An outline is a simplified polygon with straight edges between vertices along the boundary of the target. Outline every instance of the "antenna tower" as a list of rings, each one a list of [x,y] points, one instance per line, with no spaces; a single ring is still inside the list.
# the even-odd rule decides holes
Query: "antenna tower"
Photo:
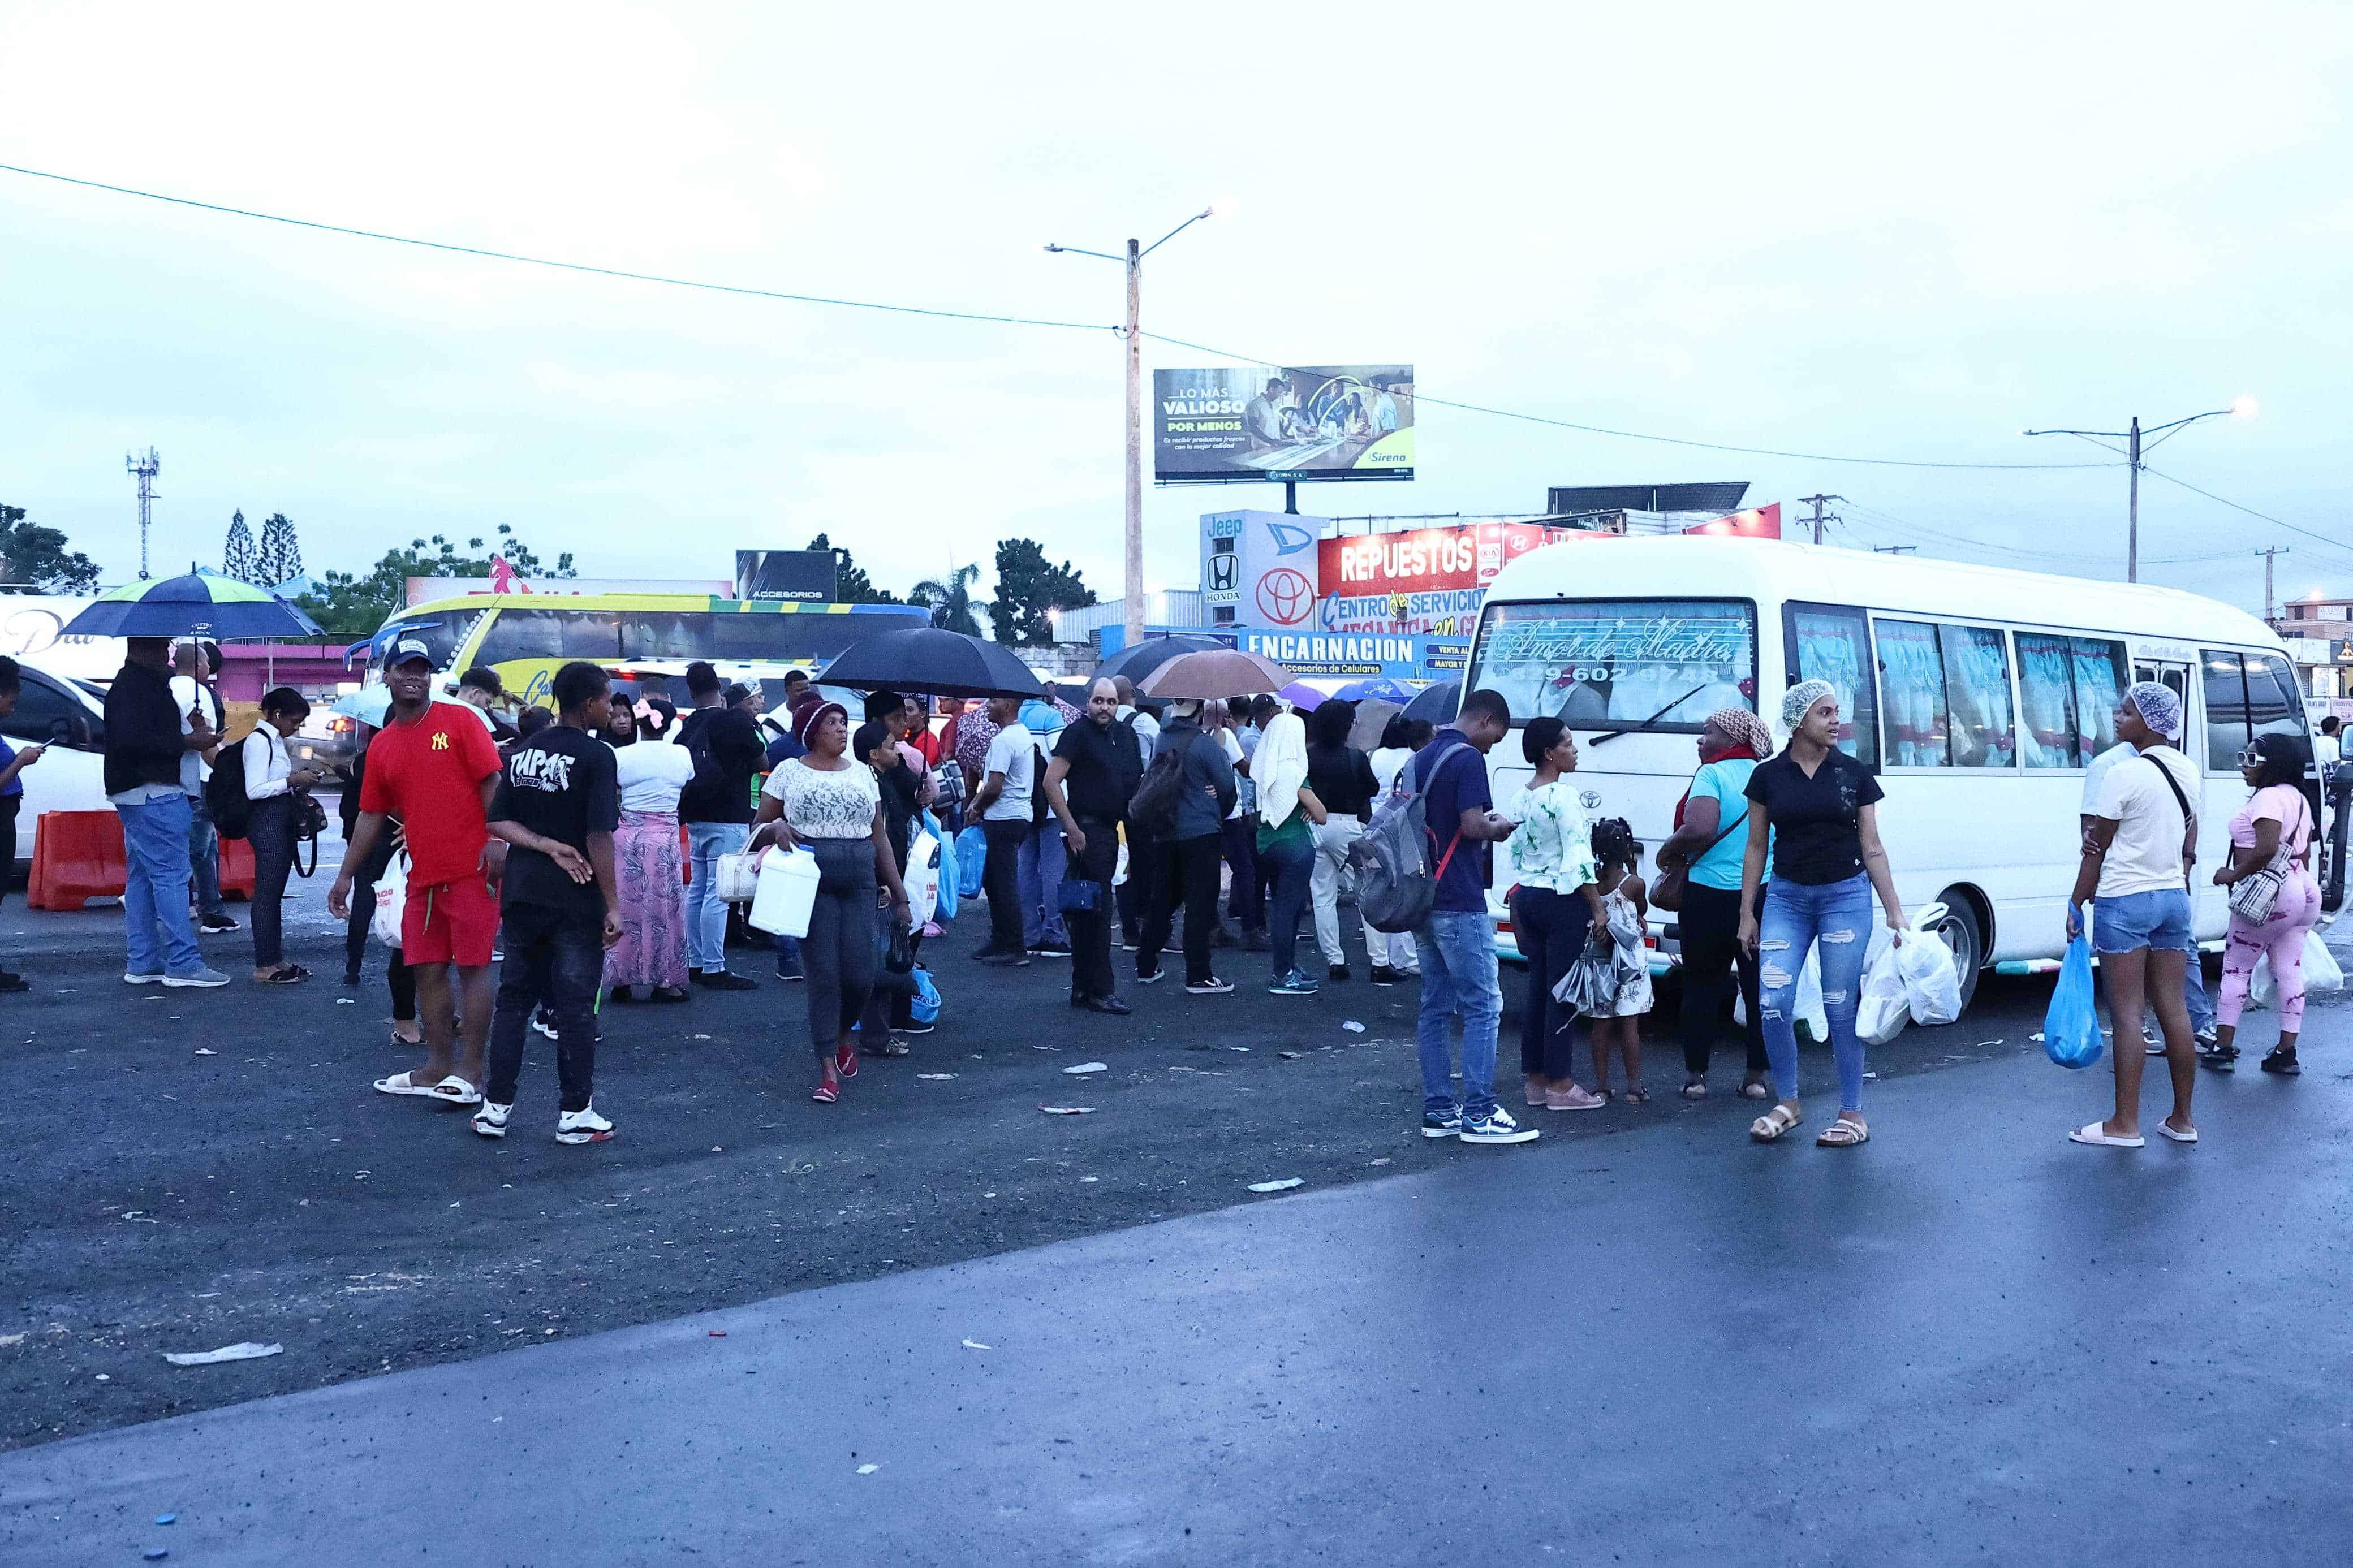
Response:
[[[152,522],[152,502],[154,498],[153,480],[160,468],[160,458],[152,446],[142,453],[132,452],[126,455],[126,471],[136,476],[138,483],[139,521],[141,539],[141,562],[139,576],[142,581],[149,579],[149,534]]]

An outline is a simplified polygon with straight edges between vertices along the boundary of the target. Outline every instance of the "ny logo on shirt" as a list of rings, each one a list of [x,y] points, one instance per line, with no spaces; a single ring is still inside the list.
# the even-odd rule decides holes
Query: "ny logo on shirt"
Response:
[[[447,732],[435,732],[430,738],[430,749],[436,751],[446,751],[449,749],[449,738]]]
[[[508,766],[508,782],[514,787],[526,787],[548,793],[559,793],[568,788],[570,772],[575,759],[568,753],[533,749],[516,752],[511,758]]]

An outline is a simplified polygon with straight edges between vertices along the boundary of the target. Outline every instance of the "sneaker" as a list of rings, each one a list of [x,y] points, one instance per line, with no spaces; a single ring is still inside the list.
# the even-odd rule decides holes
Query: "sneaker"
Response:
[[[1268,991],[1270,994],[1312,996],[1319,994],[1319,986],[1303,973],[1294,970],[1281,980],[1269,985]]]
[[[486,1100],[475,1110],[470,1121],[471,1129],[480,1136],[491,1139],[502,1139],[506,1133],[512,1105],[493,1103]]]
[[[719,971],[697,971],[692,973],[693,984],[714,989],[733,991],[746,991],[760,988],[757,981],[723,969]]]
[[[2210,1025],[2204,1028],[2198,1030],[2194,1036],[2194,1043],[2200,1049],[2209,1049],[2219,1044],[2219,1029],[2217,1026]]]
[[[216,934],[237,931],[240,928],[239,923],[223,912],[202,916],[197,922],[199,929],[207,933]]]
[[[781,957],[776,969],[776,977],[780,983],[805,983],[805,973],[797,963],[788,967]]]
[[[1047,937],[1028,947],[1027,952],[1031,957],[1050,957],[1068,958],[1071,956],[1071,949],[1067,941]]]
[[[1444,1113],[1426,1112],[1421,1126],[1422,1135],[1428,1139],[1440,1139],[1459,1136],[1461,1130],[1461,1121],[1459,1110],[1450,1110]]]
[[[1031,962],[1028,952],[1017,950],[1009,952],[989,952],[977,956],[977,962],[985,965],[996,967],[1029,967]]]
[[[924,1036],[934,1032],[936,1026],[934,1023],[912,1021],[893,1026],[894,1031],[899,1034],[910,1036]]]
[[[1347,982],[1350,978],[1350,970],[1345,963],[1329,965],[1328,977],[1331,982]]]
[[[1463,1118],[1459,1135],[1462,1142],[1490,1144],[1517,1144],[1535,1140],[1541,1134],[1534,1128],[1523,1128],[1511,1114],[1498,1105],[1483,1119]]]
[[[1123,938],[1120,945],[1123,952],[1133,952],[1139,951],[1139,942],[1132,938]]]
[[[1370,984],[1377,986],[1395,985],[1400,978],[1398,971],[1385,963],[1372,967],[1369,976]]]
[[[229,984],[228,976],[207,966],[184,975],[176,975],[167,973],[160,977],[162,984],[168,987],[213,988]]]
[[[530,1017],[529,1026],[533,1030],[552,1040],[558,1039],[558,1034],[553,1023],[552,1015],[545,1006],[535,1007]]]
[[[561,1144],[580,1144],[608,1141],[616,1135],[614,1124],[596,1111],[593,1103],[581,1110],[563,1112],[559,1119],[556,1139]]]
[[[1236,987],[1231,984],[1213,976],[1204,982],[1188,982],[1186,988],[1189,994],[1205,995],[1231,994]]]
[[[122,976],[123,982],[130,984],[160,984],[166,978],[162,972],[133,972],[126,971]]]
[[[1137,983],[1145,985],[1157,984],[1166,977],[1167,971],[1156,968],[1147,973],[1140,971],[1136,976]]]

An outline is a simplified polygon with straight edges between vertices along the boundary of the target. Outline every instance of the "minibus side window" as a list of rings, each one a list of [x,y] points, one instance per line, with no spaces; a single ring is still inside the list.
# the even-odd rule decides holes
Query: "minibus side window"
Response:
[[[476,665],[490,666],[518,660],[563,658],[562,635],[554,611],[502,607],[497,611],[471,662]]]
[[[2021,748],[2028,768],[2085,768],[2094,758],[2116,743],[2116,716],[2126,685],[2126,662],[2123,644],[2101,639],[2022,632],[2017,637],[2022,711]]]
[[[621,657],[620,617],[612,611],[566,611],[555,612],[559,623],[562,658],[599,661]]]
[[[2249,719],[2253,734],[2282,733],[2302,738],[2307,734],[2301,695],[2288,664],[2275,655],[2243,655],[2249,699]]]
[[[1791,602],[1784,608],[1789,684],[1816,679],[1828,681],[1839,700],[1841,720],[1840,746],[1869,767],[1879,766],[1876,684],[1864,614],[1860,609]]]
[[[1882,702],[1885,711],[1889,766],[2005,768],[2015,766],[2016,746],[2006,637],[2000,629],[1880,618],[1876,623]]]
[[[2240,655],[2232,651],[2203,649],[2201,653],[2207,738],[2207,770],[2218,773],[2237,773],[2239,758],[2250,742],[2249,702]]]

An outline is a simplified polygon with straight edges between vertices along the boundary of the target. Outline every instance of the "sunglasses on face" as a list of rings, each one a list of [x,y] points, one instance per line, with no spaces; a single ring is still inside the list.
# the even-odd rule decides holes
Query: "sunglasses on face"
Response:
[[[2242,771],[2256,771],[2265,765],[2266,758],[2263,752],[2251,745],[2242,751],[2238,757],[2238,765]]]

